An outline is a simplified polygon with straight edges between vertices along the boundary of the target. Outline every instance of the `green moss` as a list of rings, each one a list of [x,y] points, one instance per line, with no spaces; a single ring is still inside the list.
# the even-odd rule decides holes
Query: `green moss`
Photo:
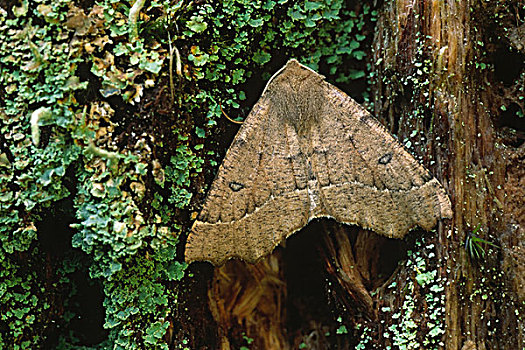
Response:
[[[434,244],[425,244],[424,240],[416,242],[414,251],[408,251],[408,258],[405,262],[405,268],[410,272],[411,278],[406,281],[399,297],[403,300],[398,308],[382,307],[381,310],[384,314],[382,323],[389,325],[382,330],[382,334],[374,334],[373,330],[367,326],[363,328],[361,340],[355,349],[367,349],[375,341],[374,337],[376,336],[382,339],[381,344],[385,345],[387,349],[413,349],[417,348],[432,349],[438,349],[442,347],[442,338],[445,332],[444,316],[445,312],[445,297],[444,290],[446,281],[438,275]],[[387,288],[394,288],[398,286],[398,282],[394,282]],[[423,338],[419,333],[424,330]]]
[[[0,60],[0,103],[0,278],[0,348],[40,348],[49,341],[47,331],[50,324],[68,325],[76,316],[69,300],[77,293],[70,277],[76,271],[89,269],[90,277],[100,282],[104,290],[105,326],[110,337],[98,346],[127,349],[168,348],[163,338],[177,308],[177,282],[183,277],[186,266],[175,252],[179,237],[190,224],[185,219],[202,184],[195,183],[205,166],[213,172],[218,163],[217,152],[206,147],[221,114],[220,105],[230,108],[250,107],[255,93],[246,86],[255,80],[263,82],[288,58],[295,57],[341,84],[348,84],[366,75],[364,42],[371,39],[365,25],[374,19],[375,13],[366,5],[352,10],[345,1],[300,2],[231,0],[210,4],[148,1],[129,25],[130,3],[107,0],[97,2],[86,10],[71,1],[26,0],[0,12]],[[68,254],[62,256],[63,262],[51,278],[41,271],[54,266],[40,249],[39,226],[44,214],[58,221],[66,221],[59,203],[65,199],[74,204],[70,209],[73,223],[67,231]],[[58,341],[58,348],[81,348],[74,335],[63,333]],[[81,251],[88,255],[79,263],[75,262]],[[62,305],[64,310],[56,311],[56,304]]]

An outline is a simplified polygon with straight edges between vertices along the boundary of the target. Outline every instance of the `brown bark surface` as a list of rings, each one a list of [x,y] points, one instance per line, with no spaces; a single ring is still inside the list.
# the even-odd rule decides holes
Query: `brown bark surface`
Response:
[[[446,294],[446,330],[444,349],[517,349],[523,347],[522,295],[523,265],[523,193],[518,178],[523,179],[523,140],[512,143],[504,132],[503,107],[519,101],[519,86],[523,86],[523,77],[515,76],[511,84],[504,84],[497,57],[512,49],[507,38],[494,41],[498,25],[495,19],[501,18],[501,25],[508,25],[512,5],[494,2],[488,5],[475,1],[394,1],[387,4],[380,19],[375,44],[375,59],[382,62],[375,67],[379,78],[374,89],[376,115],[384,118],[401,138],[408,136],[413,129],[422,131],[416,139],[420,146],[414,150],[423,156],[448,189],[453,201],[454,218],[450,226],[440,226],[436,240],[438,254],[441,258],[440,274],[447,279]],[[481,230],[477,233],[484,239],[499,245],[480,261],[473,261],[464,248],[468,234],[480,224]],[[494,69],[483,69],[481,63],[487,64]]]

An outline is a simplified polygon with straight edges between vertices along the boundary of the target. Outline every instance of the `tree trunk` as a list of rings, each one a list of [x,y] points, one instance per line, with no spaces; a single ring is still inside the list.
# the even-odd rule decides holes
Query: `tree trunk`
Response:
[[[523,15],[523,7],[517,3],[468,1],[394,0],[385,3],[379,14],[371,62],[374,75],[372,90],[374,113],[444,185],[453,202],[454,218],[438,224],[431,234],[417,229],[403,241],[387,239],[365,230],[340,225],[328,220],[311,224],[288,240],[287,244],[256,265],[234,261],[214,270],[208,290],[208,305],[217,330],[217,341],[212,345],[195,334],[194,343],[206,348],[235,349],[243,346],[253,349],[323,348],[440,349],[520,349],[524,347],[525,257],[525,212],[523,203],[525,183],[523,132],[515,112],[523,107],[524,75],[505,66],[517,57],[523,69],[523,40],[514,30],[513,17]],[[198,278],[202,267],[192,267]]]
[[[524,226],[523,203],[523,163],[523,140],[515,142],[504,133],[505,119],[510,117],[501,111],[523,99],[523,76],[506,77],[506,65],[513,61],[501,62],[501,56],[510,56],[514,49],[510,47],[508,38],[502,36],[504,27],[511,28],[511,12],[518,4],[489,4],[473,1],[394,1],[387,3],[378,24],[374,56],[378,78],[375,85],[375,114],[387,122],[402,141],[407,139],[415,146],[414,151],[421,156],[447,188],[452,200],[455,214],[450,225],[441,226],[433,239],[439,261],[439,275],[446,279],[446,325],[443,346],[447,349],[517,349],[523,347],[523,251],[521,247]],[[488,253],[476,260],[466,249],[474,245],[472,233],[480,225],[475,235],[498,246],[481,245]]]

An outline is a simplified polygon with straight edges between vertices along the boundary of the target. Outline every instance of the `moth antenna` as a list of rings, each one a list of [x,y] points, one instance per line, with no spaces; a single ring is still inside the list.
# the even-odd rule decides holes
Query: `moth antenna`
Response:
[[[268,81],[263,91],[262,95],[264,95],[268,87],[274,78],[278,75],[285,69],[287,65],[286,65],[281,68],[275,73],[272,76]]]
[[[243,124],[243,122],[241,121],[237,121],[231,118],[227,115],[223,109],[221,104],[219,102],[219,106],[222,113],[228,120],[234,123],[239,124]]]
[[[288,65],[291,62],[297,62],[301,67],[305,68],[310,71],[316,75],[320,75],[316,71],[300,63],[295,59],[290,59],[287,63],[286,65],[281,68],[275,73],[272,76],[268,81],[263,91],[262,95],[264,95],[264,94],[268,88],[268,87],[274,78],[278,76]]]

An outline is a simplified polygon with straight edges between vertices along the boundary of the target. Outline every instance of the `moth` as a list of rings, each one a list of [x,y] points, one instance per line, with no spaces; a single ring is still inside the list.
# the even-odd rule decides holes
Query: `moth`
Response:
[[[440,218],[452,217],[451,203],[443,187],[371,114],[343,92],[324,80],[323,76],[292,59],[271,78],[258,101],[240,128],[224,159],[212,184],[202,209],[190,232],[185,249],[186,262],[207,261],[219,266],[232,257],[253,263],[271,252],[281,242],[315,218],[330,217],[341,223],[357,225],[388,237],[403,238],[409,230],[417,226],[429,231]]]

